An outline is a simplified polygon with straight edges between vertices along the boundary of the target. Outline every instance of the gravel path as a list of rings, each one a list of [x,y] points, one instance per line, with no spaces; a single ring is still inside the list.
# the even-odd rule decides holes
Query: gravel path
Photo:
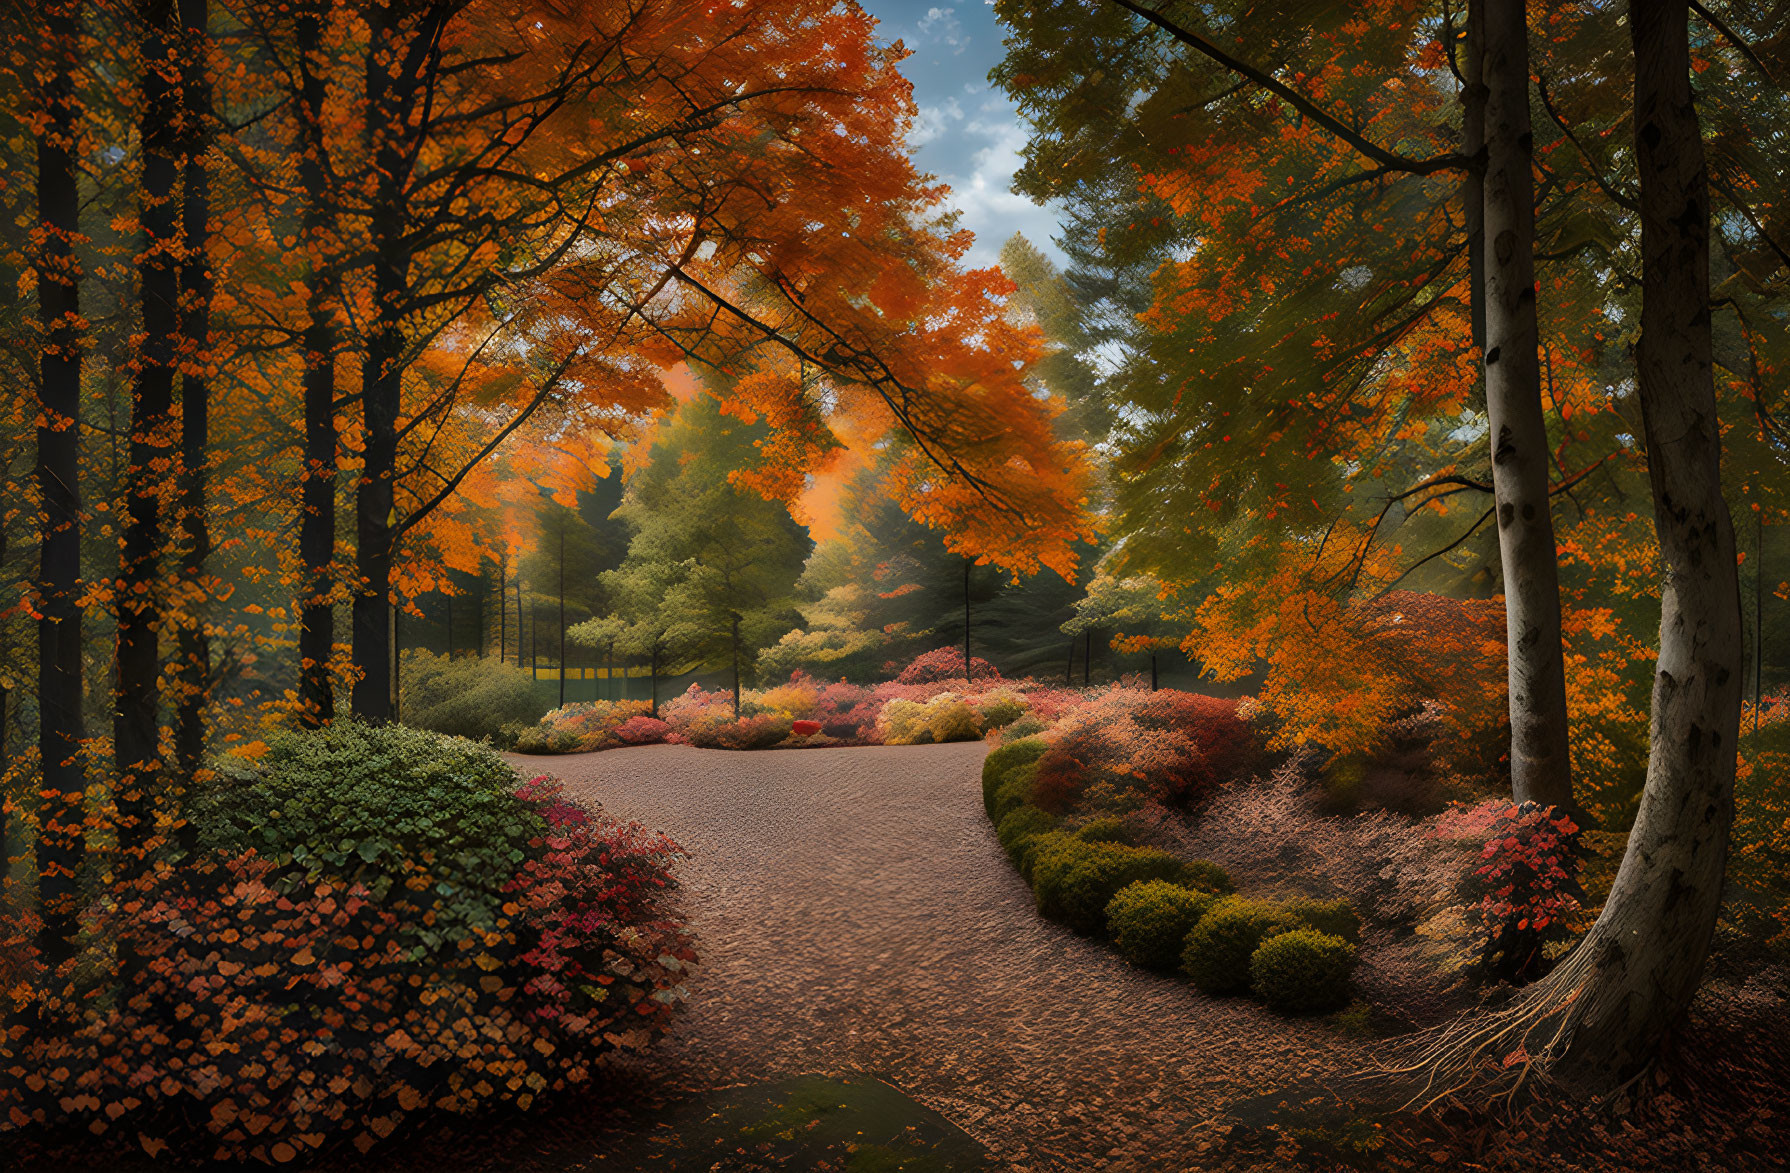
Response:
[[[703,966],[690,1008],[646,1068],[668,1093],[847,1070],[876,1073],[964,1128],[1017,1170],[1168,1170],[1200,1168],[1219,1130],[1199,1127],[1242,1095],[1322,1074],[1354,1056],[1354,1045],[1319,1023],[1277,1018],[1247,1001],[1204,999],[1180,981],[1135,970],[1108,949],[1036,916],[1026,887],[1006,862],[979,807],[980,742],[932,746],[733,752],[656,745],[548,760],[518,759],[520,768],[560,775],[572,796],[670,832],[692,855],[682,872]]]

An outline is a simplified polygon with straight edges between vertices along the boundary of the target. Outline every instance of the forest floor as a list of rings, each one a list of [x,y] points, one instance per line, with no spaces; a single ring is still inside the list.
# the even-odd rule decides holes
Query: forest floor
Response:
[[[622,1105],[609,1149],[627,1150],[665,1102],[715,1089],[816,1076],[874,1075],[946,1118],[1014,1170],[1166,1170],[1203,1167],[1229,1129],[1217,1119],[1241,1093],[1322,1079],[1364,1062],[1366,1041],[1346,1038],[1320,1020],[1286,1019],[1250,1002],[1201,998],[1182,980],[1135,969],[1109,948],[1042,919],[993,837],[978,800],[982,742],[748,753],[654,746],[551,759],[516,758],[522,772],[551,772],[566,782],[568,796],[667,831],[691,854],[680,873],[702,963],[692,1001],[668,1038],[644,1058],[616,1072],[616,1085],[636,1077],[650,1084],[635,1112]],[[590,1169],[618,1167],[598,1158]]]

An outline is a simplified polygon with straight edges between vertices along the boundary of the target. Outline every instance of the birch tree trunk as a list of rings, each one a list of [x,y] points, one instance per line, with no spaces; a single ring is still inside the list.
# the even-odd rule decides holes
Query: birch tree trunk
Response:
[[[1563,1073],[1594,1086],[1612,1086],[1642,1069],[1689,1005],[1701,978],[1718,914],[1728,848],[1743,679],[1743,641],[1735,540],[1720,481],[1720,436],[1711,363],[1708,175],[1691,91],[1686,0],[1632,0],[1628,10],[1636,62],[1635,123],[1641,206],[1643,304],[1637,376],[1658,537],[1665,565],[1659,655],[1653,690],[1647,783],[1622,864],[1603,914],[1577,952],[1587,969],[1560,1066]]]
[[[1506,606],[1513,797],[1569,810],[1572,802],[1556,550],[1549,503],[1549,447],[1541,399],[1535,295],[1532,137],[1529,113],[1528,33],[1524,0],[1480,0],[1483,8],[1486,166],[1484,182],[1485,347],[1484,360],[1495,500]]]
[[[1650,755],[1645,790],[1617,877],[1599,919],[1570,955],[1502,1012],[1469,1017],[1430,1037],[1412,1067],[1426,1082],[1420,1098],[1439,1099],[1486,1079],[1511,1082],[1532,1068],[1580,1093],[1607,1093],[1644,1071],[1690,1004],[1702,976],[1719,910],[1733,811],[1733,788],[1743,680],[1743,640],[1735,540],[1719,477],[1720,437],[1711,366],[1707,173],[1690,87],[1686,0],[1630,0],[1629,15],[1636,61],[1636,149],[1640,184],[1643,304],[1637,378],[1659,544],[1667,568],[1662,590],[1660,650],[1652,694]]]

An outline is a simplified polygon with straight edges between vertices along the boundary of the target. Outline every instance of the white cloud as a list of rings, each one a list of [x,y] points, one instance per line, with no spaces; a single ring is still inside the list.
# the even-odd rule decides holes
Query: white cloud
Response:
[[[1010,190],[1013,173],[1020,166],[1022,149],[1028,137],[1027,129],[1009,106],[998,119],[977,118],[964,125],[962,134],[979,136],[985,143],[970,156],[970,174],[944,176],[952,188],[948,203],[961,214],[960,224],[976,234],[976,241],[966,260],[977,267],[995,264],[1001,246],[1015,231],[1022,232],[1036,245],[1053,255],[1057,252],[1049,240],[1059,229],[1055,213]]]
[[[940,105],[920,105],[915,124],[908,136],[909,147],[917,148],[937,140],[950,132],[950,123],[964,121],[964,112],[955,97],[949,97]]]
[[[954,54],[963,54],[970,42],[970,38],[964,34],[962,23],[955,18],[955,9],[950,7],[931,7],[924,18],[918,22],[918,31],[923,39],[941,43],[951,48]]]

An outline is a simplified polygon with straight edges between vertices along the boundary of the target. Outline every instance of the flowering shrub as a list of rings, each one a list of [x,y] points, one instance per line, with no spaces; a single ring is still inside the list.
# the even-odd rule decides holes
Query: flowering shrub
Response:
[[[815,714],[820,701],[819,691],[810,682],[805,673],[798,671],[793,673],[788,683],[755,694],[754,702],[764,709],[777,712],[794,720],[811,719]]]
[[[516,731],[514,745],[517,752],[535,754],[586,752],[642,743],[630,741],[620,735],[621,727],[638,717],[650,720],[650,705],[647,701],[621,700],[572,703],[548,712],[536,726]]]
[[[1468,908],[1468,922],[1479,947],[1481,968],[1502,979],[1517,982],[1531,980],[1546,969],[1548,947],[1572,941],[1581,904],[1574,841],[1579,829],[1569,817],[1529,802],[1518,807],[1505,800],[1493,800],[1468,808],[1457,808],[1438,821],[1437,836],[1484,843],[1475,866],[1461,879],[1456,895]]]
[[[977,712],[956,693],[942,693],[923,703],[894,698],[883,708],[878,724],[881,740],[888,745],[927,744],[976,739],[983,733]]]
[[[1253,739],[1246,724],[1237,715],[1237,703],[1166,690],[1154,693],[1113,689],[1064,718],[1045,735],[1051,747],[1039,763],[1032,801],[1050,812],[1065,813],[1075,808],[1121,813],[1136,810],[1151,801],[1183,804],[1199,799],[1221,781],[1250,767],[1254,753]]]
[[[0,1036],[0,1132],[42,1126],[132,1137],[150,1154],[224,1162],[288,1163],[349,1144],[365,1152],[430,1112],[470,1116],[503,1103],[525,1109],[540,1095],[585,1082],[612,1051],[643,1049],[668,1026],[695,956],[667,899],[677,847],[665,838],[564,803],[553,786],[537,779],[516,795],[540,829],[502,887],[506,897],[491,925],[458,930],[437,949],[419,956],[406,928],[438,918],[446,896],[419,860],[383,899],[354,877],[295,874],[254,851],[211,852],[181,867],[163,863],[116,887],[88,918],[91,939],[111,942],[130,963],[85,999],[48,980],[15,984],[5,993],[6,1025]]]
[[[648,716],[636,715],[629,718],[615,729],[615,738],[626,745],[637,745],[654,744],[664,742],[671,732],[671,727],[666,721]]]
[[[944,647],[927,652],[917,657],[899,672],[895,679],[898,684],[925,684],[964,680],[964,651],[962,647]],[[1000,673],[986,660],[972,656],[970,660],[970,681],[997,681],[1001,679]]]

